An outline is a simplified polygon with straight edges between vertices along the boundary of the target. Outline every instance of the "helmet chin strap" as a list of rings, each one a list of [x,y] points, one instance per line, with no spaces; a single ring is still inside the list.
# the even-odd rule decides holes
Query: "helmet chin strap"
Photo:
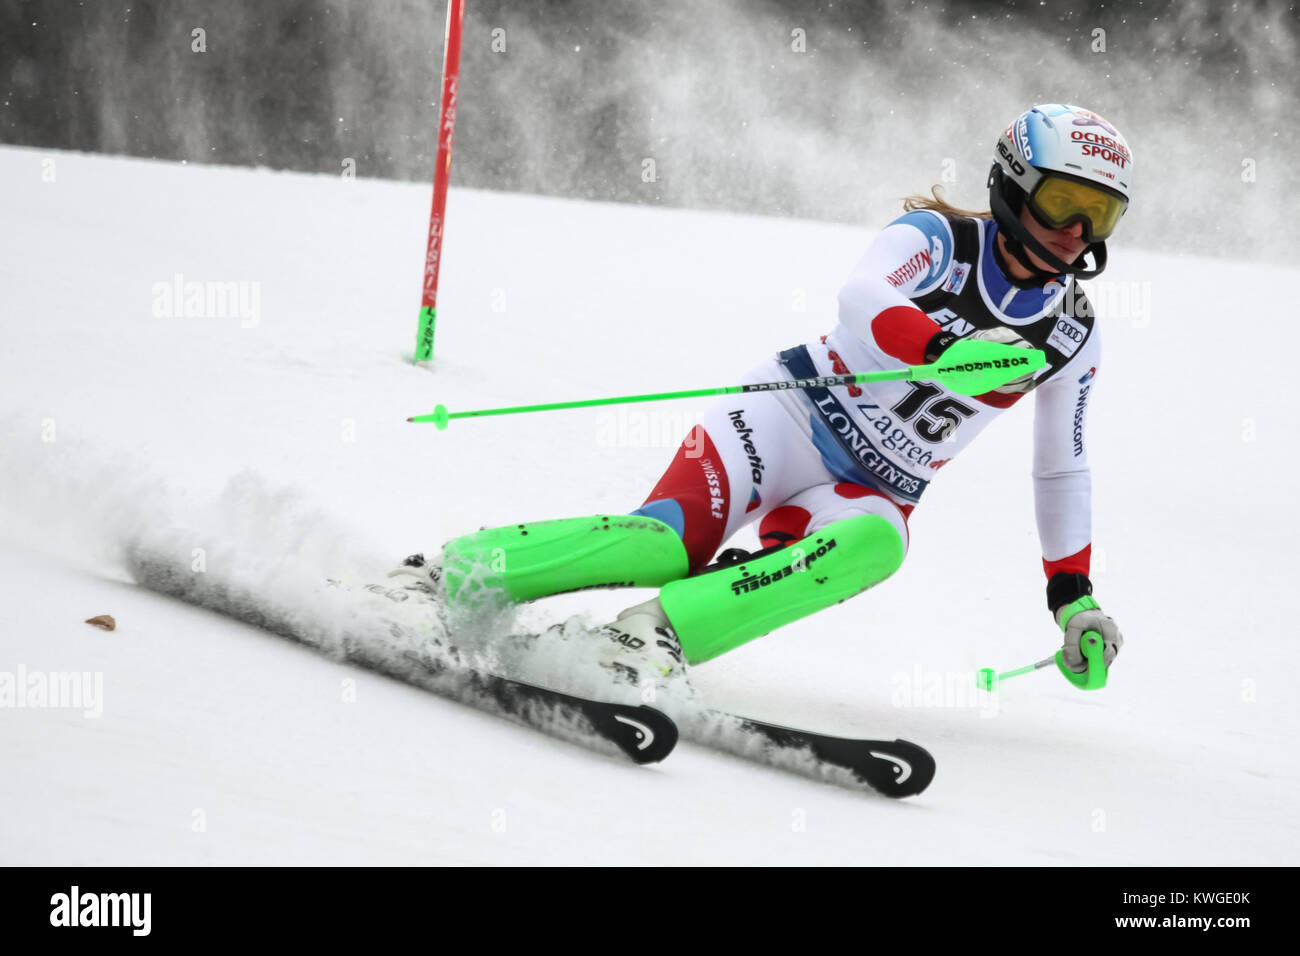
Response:
[[[1104,270],[1107,259],[1105,243],[1095,243],[1088,246],[1073,263],[1067,263],[1055,256],[1030,235],[1025,240],[1003,228],[1002,233],[1007,253],[1032,274],[1026,279],[1018,279],[1008,273],[1007,278],[1014,285],[1024,288],[1038,287],[1050,280],[1066,274],[1085,279],[1094,277]],[[1048,270],[1041,269],[1029,257],[1026,244],[1030,245],[1034,253],[1054,268]],[[1089,270],[1083,260],[1090,252],[1094,258],[1094,266]],[[995,253],[1000,251],[995,243]]]
[[[1013,285],[1023,288],[1036,287],[1059,275],[1070,274],[1076,278],[1085,279],[1099,275],[1106,266],[1107,254],[1105,242],[1094,242],[1087,247],[1073,263],[1067,263],[1050,251],[1029,232],[1020,221],[1018,213],[1013,211],[1003,194],[1000,182],[990,193],[991,205],[1005,242],[1006,250],[1020,265],[1031,273],[1030,278],[1022,280],[1007,276]],[[1051,270],[1044,270],[1029,259],[1030,250],[1049,266]],[[1089,270],[1083,262],[1089,252],[1094,256],[1094,266]]]

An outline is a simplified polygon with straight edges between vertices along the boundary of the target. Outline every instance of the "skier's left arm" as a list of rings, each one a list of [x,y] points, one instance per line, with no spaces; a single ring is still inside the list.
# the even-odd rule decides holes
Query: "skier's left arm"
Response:
[[[1105,665],[1110,666],[1124,641],[1114,621],[1103,613],[1093,595],[1089,577],[1091,549],[1091,475],[1087,457],[1087,411],[1099,363],[1100,352],[1097,325],[1072,358],[1058,372],[1036,389],[1033,479],[1036,516],[1047,581],[1048,606],[1064,633],[1063,660],[1076,673],[1087,669],[1079,644],[1083,634],[1094,630],[1103,636]]]

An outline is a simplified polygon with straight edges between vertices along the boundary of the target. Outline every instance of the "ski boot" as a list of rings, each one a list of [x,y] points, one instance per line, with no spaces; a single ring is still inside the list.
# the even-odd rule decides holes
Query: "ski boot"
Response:
[[[401,566],[387,573],[391,586],[376,584],[364,585],[365,590],[392,603],[386,616],[439,645],[449,631],[448,612],[441,568],[438,564],[429,562],[419,553],[407,557]]]
[[[401,566],[389,572],[386,576],[391,579],[397,578],[394,589],[409,593],[414,597],[431,600],[445,606],[445,590],[441,565],[427,561],[421,552],[407,557]]]
[[[686,669],[682,649],[659,600],[655,597],[643,603],[626,609],[619,614],[615,621],[600,628],[596,633],[607,641],[599,654],[599,664],[628,683],[639,684],[647,680],[658,684],[677,680],[685,676]]]

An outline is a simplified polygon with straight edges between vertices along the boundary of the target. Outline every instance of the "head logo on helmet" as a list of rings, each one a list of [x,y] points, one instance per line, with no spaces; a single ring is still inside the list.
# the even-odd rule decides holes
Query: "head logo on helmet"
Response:
[[[1022,115],[1015,125],[1017,136],[1017,141],[1021,153],[1028,161],[1032,162],[1033,158],[1033,152],[1031,143],[1029,141],[1027,119]]]
[[[1099,114],[1072,105],[1046,104],[1033,107],[1010,124],[997,142],[994,162],[989,174],[990,204],[1010,253],[1040,281],[1050,275],[1069,274],[1084,278],[1098,275],[1106,265],[1106,241],[1127,209],[1132,186],[1133,156],[1122,134]],[[1063,263],[1037,240],[1019,219],[1026,202],[1036,221],[1050,229],[1060,229],[1079,221],[1090,246],[1074,263]],[[1054,269],[1046,273],[1028,258],[1027,249]],[[1087,253],[1093,254],[1094,266],[1086,266]]]

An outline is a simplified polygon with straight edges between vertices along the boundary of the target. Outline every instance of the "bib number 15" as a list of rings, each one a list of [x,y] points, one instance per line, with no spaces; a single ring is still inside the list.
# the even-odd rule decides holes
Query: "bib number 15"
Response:
[[[975,410],[951,397],[936,398],[944,391],[936,384],[920,382],[908,382],[913,391],[890,409],[903,421],[909,421],[919,415],[913,426],[919,436],[932,443],[938,443],[946,440],[965,418],[975,414]]]

